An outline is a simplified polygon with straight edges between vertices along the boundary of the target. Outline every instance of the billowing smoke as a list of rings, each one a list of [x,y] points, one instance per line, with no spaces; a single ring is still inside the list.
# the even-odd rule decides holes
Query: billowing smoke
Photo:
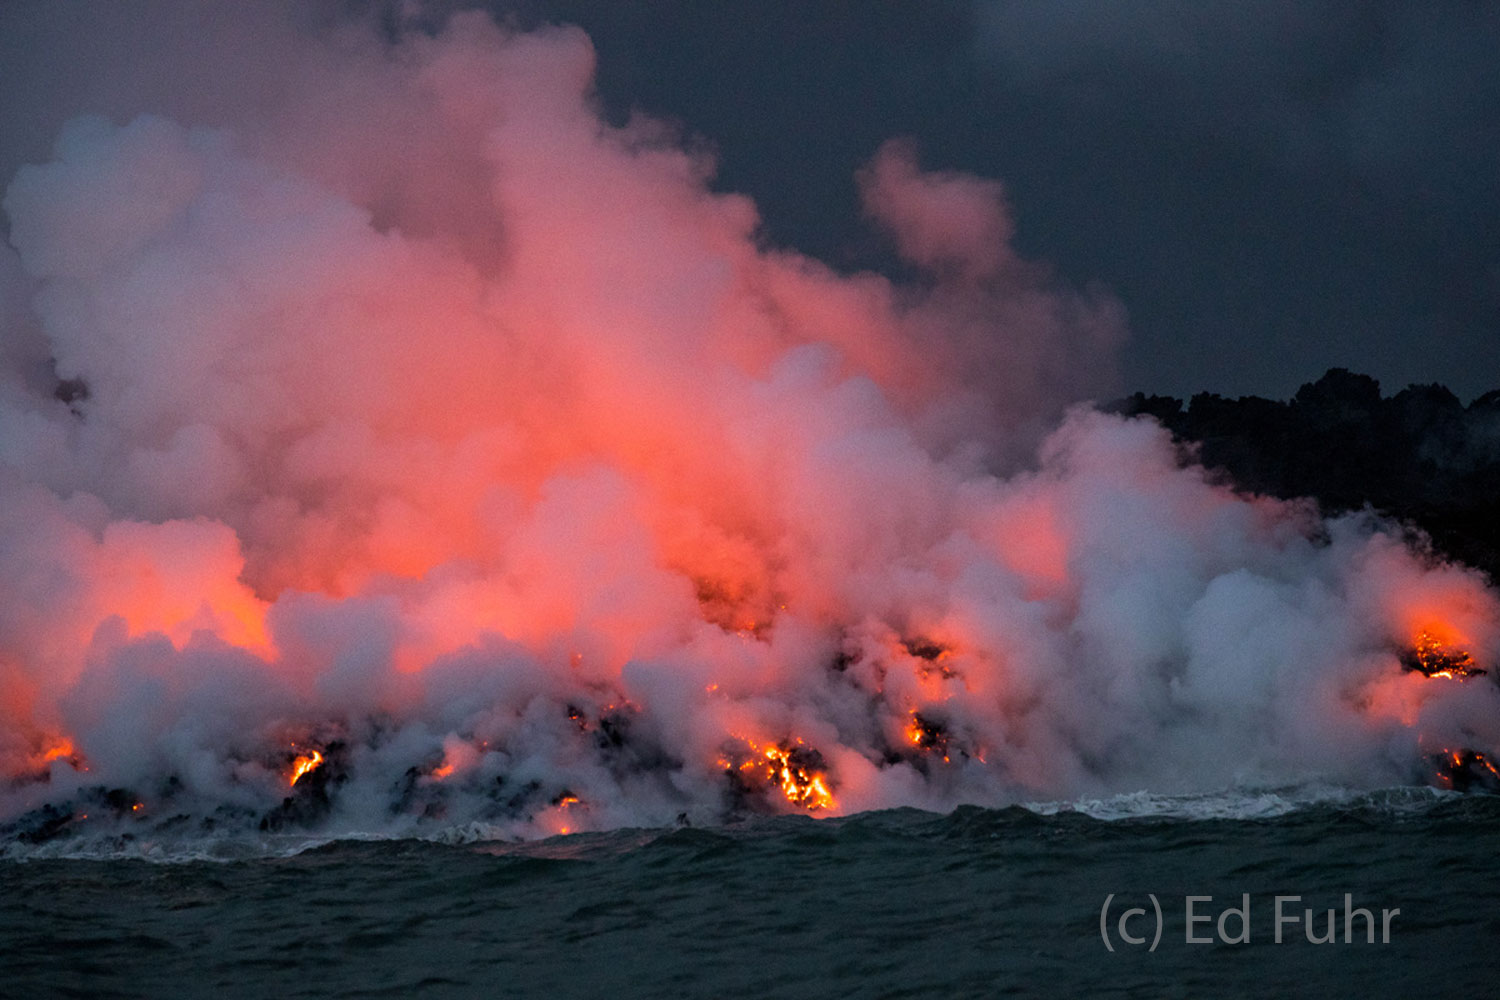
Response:
[[[352,24],[257,27],[260,62],[227,65],[237,89],[212,109],[143,101],[142,114],[68,120],[48,161],[19,169],[3,198],[10,236],[0,264],[0,822],[39,815],[57,829],[86,812],[174,819],[179,829],[319,826],[339,830],[479,829],[519,834],[721,818],[747,809],[848,812],[1318,779],[1367,788],[1430,778],[1432,755],[1500,745],[1500,695],[1490,680],[1409,670],[1413,647],[1481,666],[1500,659],[1500,605],[1476,573],[1426,560],[1373,517],[1321,521],[1310,506],[1237,495],[1183,462],[1160,425],[1067,406],[1112,386],[1123,311],[1105,295],[1068,290],[1011,249],[1008,213],[996,182],[922,170],[916,149],[889,143],[859,177],[867,210],[917,277],[844,274],[763,241],[749,200],[711,191],[712,162],[653,119],[606,124],[591,94],[592,49],[578,30],[510,31],[463,13],[435,32],[407,31],[395,42]]]

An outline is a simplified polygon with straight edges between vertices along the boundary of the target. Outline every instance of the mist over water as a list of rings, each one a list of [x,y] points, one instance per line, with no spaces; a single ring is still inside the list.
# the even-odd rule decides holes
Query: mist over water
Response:
[[[919,150],[895,138],[859,175],[867,212],[912,268],[911,280],[845,273],[764,242],[748,199],[711,192],[712,159],[662,121],[606,124],[591,94],[592,48],[575,28],[516,33],[472,13],[391,39],[358,21],[304,24],[276,5],[253,5],[194,49],[134,73],[108,110],[63,124],[49,160],[21,167],[4,192],[10,239],[0,257],[0,818],[12,838],[179,841],[237,832],[448,836],[460,840],[717,822],[751,812],[837,814],[1313,783],[1360,790],[1433,781],[1440,755],[1500,748],[1500,694],[1490,676],[1433,678],[1402,664],[1422,642],[1485,667],[1500,662],[1500,601],[1477,572],[1431,559],[1395,526],[1363,514],[1323,521],[1311,505],[1238,495],[1187,462],[1156,422],[1095,413],[1085,401],[1115,390],[1110,357],[1126,333],[1122,307],[1102,291],[1067,288],[1016,252],[999,182],[922,169]],[[162,96],[248,44],[263,61],[229,60],[205,98]]]

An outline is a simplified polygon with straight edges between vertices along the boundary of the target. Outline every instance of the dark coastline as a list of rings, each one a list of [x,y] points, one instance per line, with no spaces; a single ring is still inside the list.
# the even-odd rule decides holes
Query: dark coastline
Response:
[[[1162,423],[1186,449],[1184,459],[1198,461],[1241,491],[1288,499],[1311,497],[1330,515],[1369,507],[1419,529],[1430,539],[1436,555],[1482,569],[1493,582],[1500,581],[1500,389],[1490,391],[1465,404],[1443,385],[1413,385],[1386,397],[1375,378],[1334,368],[1284,402],[1252,396],[1231,399],[1205,391],[1185,400],[1137,392],[1104,408],[1125,415],[1149,415]]]

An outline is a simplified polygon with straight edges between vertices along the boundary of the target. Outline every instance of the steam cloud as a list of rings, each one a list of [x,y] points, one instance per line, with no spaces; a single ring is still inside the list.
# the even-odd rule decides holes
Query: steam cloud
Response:
[[[759,240],[753,204],[709,189],[713,166],[653,119],[605,124],[591,95],[592,48],[576,29],[513,33],[472,12],[393,42],[351,23],[297,27],[266,9],[248,22],[262,62],[226,62],[236,94],[209,110],[141,98],[143,114],[69,120],[48,162],[19,169],[4,196],[10,239],[0,258],[0,822],[92,787],[129,790],[149,814],[287,818],[289,757],[310,746],[328,751],[325,823],[363,831],[474,823],[518,835],[721,817],[731,807],[797,808],[739,776],[770,747],[826,777],[837,812],[1313,779],[1370,787],[1416,781],[1434,751],[1500,745],[1500,699],[1493,684],[1433,681],[1400,668],[1399,655],[1425,629],[1493,664],[1500,653],[1500,605],[1477,574],[1414,554],[1390,527],[1359,515],[1322,523],[1309,506],[1239,496],[1185,466],[1159,425],[1066,406],[1112,387],[1110,357],[1123,332],[1122,309],[1105,295],[1066,290],[1016,252],[997,183],[922,169],[909,145],[887,144],[860,177],[866,207],[919,277],[903,285],[872,274],[845,275]]]

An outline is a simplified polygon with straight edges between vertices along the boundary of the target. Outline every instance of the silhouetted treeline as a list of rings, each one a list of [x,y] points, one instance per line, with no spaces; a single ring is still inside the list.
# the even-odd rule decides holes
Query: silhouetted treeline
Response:
[[[1225,473],[1241,489],[1285,498],[1313,496],[1327,513],[1335,513],[1368,505],[1425,529],[1440,553],[1479,568],[1500,583],[1500,390],[1490,391],[1466,406],[1443,385],[1414,385],[1383,399],[1377,380],[1339,368],[1300,388],[1289,402],[1253,397],[1229,399],[1210,393],[1195,394],[1186,405],[1178,398],[1137,394],[1105,407],[1114,413],[1154,415],[1182,442],[1196,443],[1202,464]]]

